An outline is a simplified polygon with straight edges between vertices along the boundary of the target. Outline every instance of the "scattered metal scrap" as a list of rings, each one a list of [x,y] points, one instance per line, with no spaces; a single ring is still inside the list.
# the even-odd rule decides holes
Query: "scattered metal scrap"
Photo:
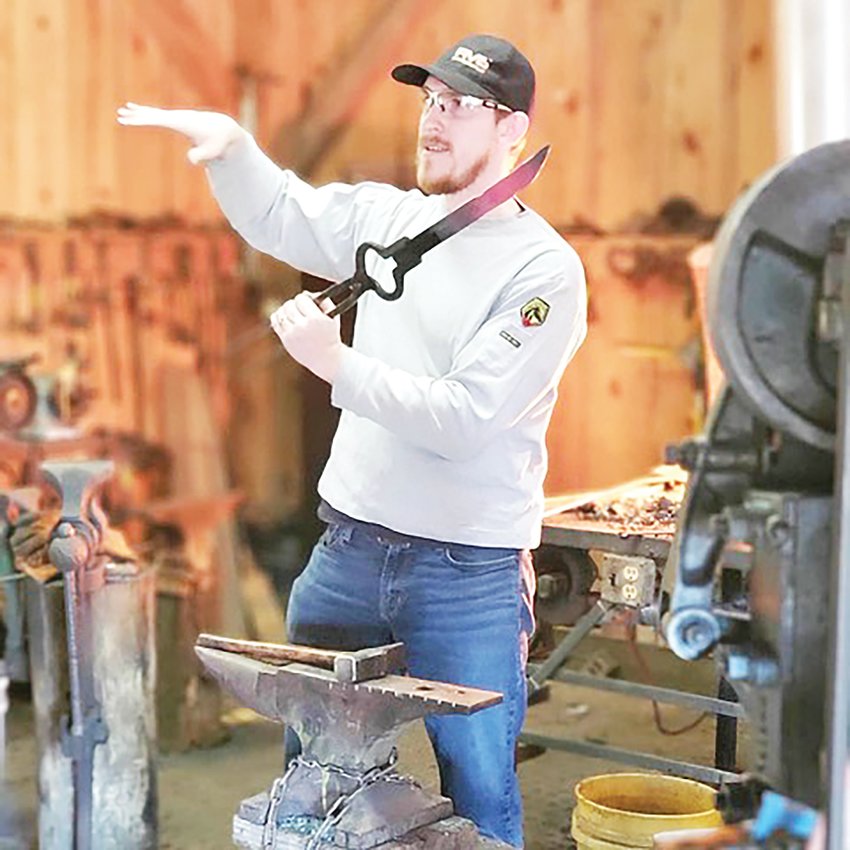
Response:
[[[604,490],[550,499],[549,515],[559,515],[561,524],[568,524],[572,519],[582,522],[600,523],[607,532],[621,534],[654,534],[672,537],[676,521],[684,496],[687,477],[679,467],[661,466],[655,469],[651,475]]]
[[[571,512],[580,518],[603,522],[612,527],[619,533],[631,533],[651,531],[659,532],[672,531],[681,503],[681,493],[672,494],[673,499],[666,495],[649,498],[624,498],[605,504],[589,503],[578,508]]]

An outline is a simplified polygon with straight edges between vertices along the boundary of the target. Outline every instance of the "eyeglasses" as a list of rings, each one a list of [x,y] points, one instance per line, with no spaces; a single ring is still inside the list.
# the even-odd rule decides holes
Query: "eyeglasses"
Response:
[[[471,115],[475,109],[482,107],[509,113],[513,111],[508,107],[491,100],[469,95],[460,94],[449,90],[434,91],[422,87],[421,91],[422,103],[422,111],[425,112],[434,106],[439,107],[440,111],[452,117],[459,117]]]

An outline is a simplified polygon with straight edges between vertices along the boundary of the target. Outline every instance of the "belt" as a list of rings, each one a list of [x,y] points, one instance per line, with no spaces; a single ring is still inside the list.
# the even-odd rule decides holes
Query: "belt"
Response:
[[[324,500],[321,500],[317,512],[319,519],[326,523],[352,527],[379,538],[386,542],[396,544],[426,544],[438,547],[444,547],[451,544],[443,541],[401,533],[378,524],[355,519],[336,509]]]

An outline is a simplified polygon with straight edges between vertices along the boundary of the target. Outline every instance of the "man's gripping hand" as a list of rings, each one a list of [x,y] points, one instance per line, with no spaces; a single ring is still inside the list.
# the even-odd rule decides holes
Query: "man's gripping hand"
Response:
[[[186,155],[192,164],[203,163],[223,157],[231,146],[247,134],[234,119],[224,113],[184,109],[166,109],[129,103],[117,109],[117,123],[128,126],[143,126],[162,127],[181,133],[190,139],[193,145]]]
[[[335,305],[327,299],[320,307],[310,294],[302,292],[278,308],[270,317],[271,324],[284,347],[295,360],[328,383],[333,383],[338,370],[345,345],[341,342],[339,317],[331,318],[325,314]]]

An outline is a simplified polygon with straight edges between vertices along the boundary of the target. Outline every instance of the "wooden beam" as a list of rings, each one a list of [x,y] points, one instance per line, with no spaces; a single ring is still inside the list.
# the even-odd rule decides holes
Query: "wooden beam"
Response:
[[[410,41],[410,35],[427,15],[433,15],[441,0],[386,0],[376,13],[366,21],[359,37],[353,40],[352,47],[330,61],[327,66],[333,69],[332,79],[315,92],[300,112],[274,135],[270,150],[274,159],[306,178],[313,173],[366,99],[373,86],[387,74],[388,67],[398,58],[402,45]]]
[[[197,94],[199,103],[193,105],[199,108],[207,108],[232,111],[235,105],[235,76],[230,57],[224,54],[184,0],[134,0],[134,16],[145,33],[150,36],[161,51],[167,67]]]

